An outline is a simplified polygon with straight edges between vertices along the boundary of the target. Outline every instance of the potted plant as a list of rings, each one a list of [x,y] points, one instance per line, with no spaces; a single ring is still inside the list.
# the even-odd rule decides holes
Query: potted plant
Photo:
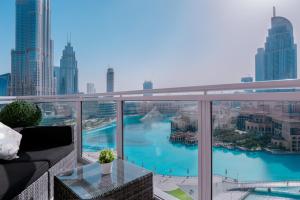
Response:
[[[99,162],[101,166],[101,173],[104,174],[108,174],[112,173],[112,163],[115,158],[115,155],[113,151],[109,149],[105,149],[105,150],[100,151],[99,158]]]
[[[42,113],[40,108],[36,105],[32,103],[21,100],[17,100],[7,105],[1,110],[0,115],[0,122],[12,128],[17,129],[25,127],[35,126],[39,124],[42,118]]]

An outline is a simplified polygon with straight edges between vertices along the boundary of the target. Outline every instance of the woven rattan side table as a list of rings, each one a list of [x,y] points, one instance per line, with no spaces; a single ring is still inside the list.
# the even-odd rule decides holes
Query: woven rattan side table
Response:
[[[120,160],[118,159],[113,162],[113,170],[112,174],[106,175],[101,175],[101,167],[99,163],[95,163],[87,165],[65,172],[54,177],[54,199],[57,200],[89,199],[102,200],[147,200],[153,199],[153,176],[152,172],[132,164],[126,161]]]

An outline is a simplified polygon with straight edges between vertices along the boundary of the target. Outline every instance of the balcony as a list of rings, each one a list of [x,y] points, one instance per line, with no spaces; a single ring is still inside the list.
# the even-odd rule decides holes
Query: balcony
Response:
[[[118,157],[150,170],[154,173],[154,192],[158,199],[232,199],[253,199],[273,197],[280,199],[295,199],[300,198],[300,169],[298,163],[300,163],[300,94],[298,90],[300,83],[299,79],[285,81],[262,82],[158,89],[148,91],[146,95],[141,91],[131,91],[72,96],[0,97],[1,107],[10,102],[20,99],[33,102],[40,106],[43,112],[43,119],[40,125],[74,125],[76,131],[77,151],[77,156],[80,163],[96,162],[100,149],[109,148],[116,150]]]

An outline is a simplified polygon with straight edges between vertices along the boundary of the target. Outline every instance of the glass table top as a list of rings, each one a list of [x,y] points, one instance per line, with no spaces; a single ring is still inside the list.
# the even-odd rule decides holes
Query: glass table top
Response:
[[[101,174],[101,167],[98,162],[91,164],[82,166],[78,168],[68,171],[62,173],[56,176],[57,179],[81,199],[88,199],[102,196],[106,193],[110,191],[130,183],[131,182],[144,176],[151,174],[152,172],[132,164],[126,161],[120,160],[118,159],[113,162],[113,169],[112,174],[104,175]]]

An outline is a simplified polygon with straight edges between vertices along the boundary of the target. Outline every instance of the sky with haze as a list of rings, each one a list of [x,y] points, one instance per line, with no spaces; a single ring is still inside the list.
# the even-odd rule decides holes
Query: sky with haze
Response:
[[[115,69],[115,91],[142,89],[144,80],[152,80],[155,88],[230,83],[238,83],[242,76],[254,75],[256,49],[264,45],[272,14],[272,8],[275,4],[277,11],[277,15],[286,17],[291,21],[294,27],[295,42],[300,45],[300,0],[295,0],[52,0],[52,38],[55,44],[54,55],[54,64],[58,65],[64,47],[67,41],[67,34],[72,33],[72,44],[76,52],[78,62],[80,91],[86,91],[86,82],[95,82],[97,92],[104,92],[106,87],[105,75],[108,64]],[[10,50],[14,48],[15,24],[15,0],[0,0],[0,74],[10,72]]]

